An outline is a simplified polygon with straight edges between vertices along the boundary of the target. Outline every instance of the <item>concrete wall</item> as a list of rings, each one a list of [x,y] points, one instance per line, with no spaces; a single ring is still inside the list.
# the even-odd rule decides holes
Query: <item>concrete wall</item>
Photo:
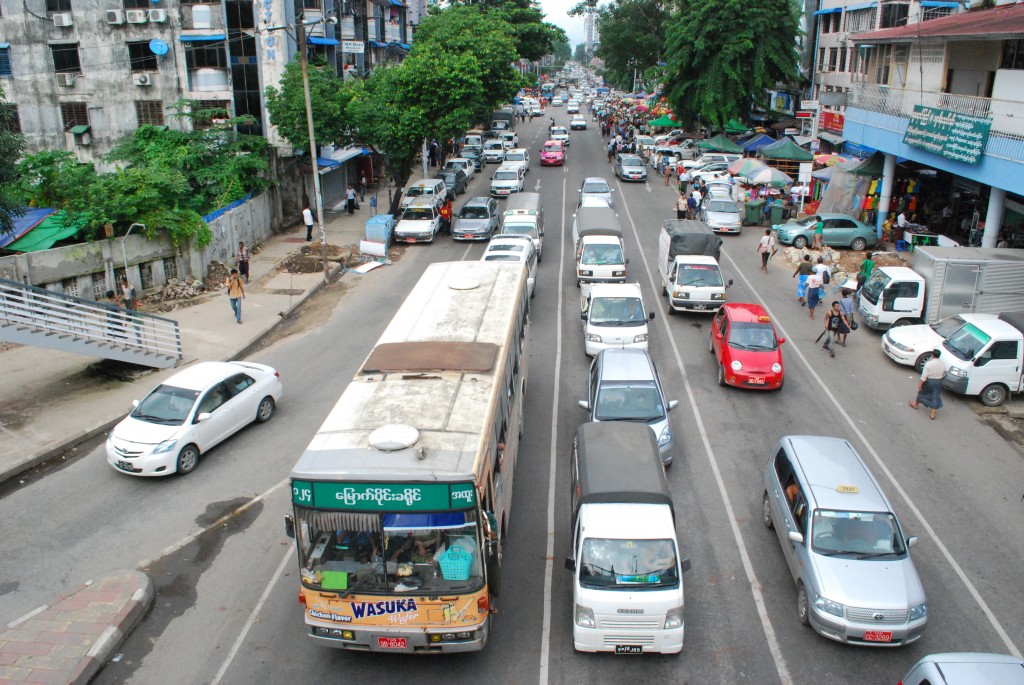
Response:
[[[133,234],[123,241],[128,264],[128,278],[137,288],[142,289],[141,269],[152,269],[153,287],[159,287],[168,281],[164,260],[172,259],[179,277],[190,275],[199,279],[204,278],[211,260],[233,265],[238,242],[244,240],[249,247],[260,244],[270,235],[275,206],[272,193],[264,193],[210,221],[213,240],[205,249],[174,248],[167,239],[152,240]],[[41,251],[0,258],[0,278],[19,281],[87,298],[95,298],[94,274],[102,274],[104,285],[100,290],[114,289],[114,271],[125,269],[121,237]],[[65,281],[70,281],[70,287],[62,286]]]

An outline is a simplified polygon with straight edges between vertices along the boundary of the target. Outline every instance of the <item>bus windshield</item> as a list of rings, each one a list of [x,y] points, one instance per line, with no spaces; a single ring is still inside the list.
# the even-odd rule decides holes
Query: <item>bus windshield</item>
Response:
[[[411,594],[464,593],[478,590],[484,583],[479,528],[475,511],[370,515],[316,511],[296,507],[297,520],[301,522],[296,531],[299,546],[303,551],[302,584],[312,589],[364,594]]]
[[[676,551],[673,541],[669,539],[631,540],[621,539],[589,538],[583,542],[580,563],[580,583],[582,587],[592,589],[631,591],[664,589],[679,587],[679,577]]]

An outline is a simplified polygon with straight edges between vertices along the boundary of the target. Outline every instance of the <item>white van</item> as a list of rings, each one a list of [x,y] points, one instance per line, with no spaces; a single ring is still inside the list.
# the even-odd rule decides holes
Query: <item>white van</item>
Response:
[[[538,261],[542,261],[543,247],[543,239],[545,234],[544,219],[544,213],[539,192],[521,192],[508,198],[508,200],[502,222],[501,234],[529,235],[533,241],[538,257]]]
[[[411,243],[422,242],[432,242],[441,229],[441,209],[445,202],[444,196],[436,195],[417,198],[404,209],[394,231],[394,241],[399,242]]]
[[[426,196],[437,195],[443,198],[448,194],[443,180],[431,178],[418,181],[410,185],[400,203],[400,208],[404,209],[410,205],[414,200],[422,196]]]
[[[581,299],[581,318],[583,325],[585,352],[587,356],[595,356],[600,350],[612,347],[622,348],[633,347],[647,350],[649,336],[648,321],[655,318],[654,312],[646,313],[639,283],[596,283],[584,287]]]

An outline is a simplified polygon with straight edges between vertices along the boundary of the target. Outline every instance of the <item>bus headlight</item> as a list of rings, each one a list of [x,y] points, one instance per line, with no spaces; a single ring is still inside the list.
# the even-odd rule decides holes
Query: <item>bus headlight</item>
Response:
[[[675,629],[683,626],[683,607],[678,607],[669,610],[666,615],[664,627],[666,629]]]
[[[592,609],[581,605],[576,605],[575,616],[575,621],[578,626],[588,628],[592,628],[596,627],[595,621]]]

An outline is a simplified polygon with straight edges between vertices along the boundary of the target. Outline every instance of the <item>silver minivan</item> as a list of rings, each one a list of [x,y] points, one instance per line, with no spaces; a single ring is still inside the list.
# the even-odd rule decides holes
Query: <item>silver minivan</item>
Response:
[[[783,436],[765,467],[763,477],[762,519],[765,526],[776,531],[786,562],[797,585],[797,619],[825,637],[839,642],[863,646],[900,646],[919,640],[928,621],[926,597],[908,549],[916,543],[916,537],[905,537],[891,506],[866,465],[849,442],[840,438],[817,436]]]
[[[597,353],[591,365],[587,400],[578,401],[579,406],[588,411],[591,422],[622,421],[647,423],[656,438],[663,465],[670,466],[673,460],[675,448],[668,412],[679,404],[676,400],[666,401],[658,373],[646,350],[633,348],[609,348]]]

